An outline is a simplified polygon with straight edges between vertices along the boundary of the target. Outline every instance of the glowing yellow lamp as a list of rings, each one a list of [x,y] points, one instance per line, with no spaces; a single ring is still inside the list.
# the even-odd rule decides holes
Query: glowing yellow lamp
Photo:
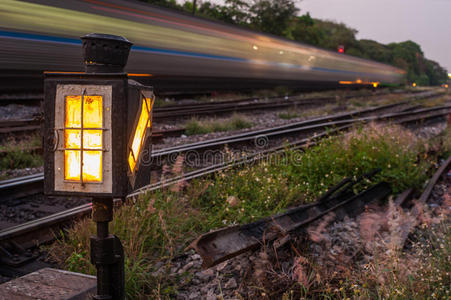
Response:
[[[130,147],[130,151],[128,159],[129,167],[132,174],[135,170],[136,166],[147,131],[147,128],[151,128],[151,114],[153,103],[152,99],[144,97],[143,96],[142,101],[141,108],[139,117]]]
[[[152,165],[148,158],[151,158],[151,129],[152,107],[155,99],[152,87],[144,85],[130,78],[124,71],[131,45],[125,38],[101,34],[90,34],[82,38],[83,59],[85,63],[85,73],[73,72],[45,73],[45,91],[44,110],[46,114],[44,125],[44,171],[45,175],[44,194],[49,195],[83,195],[87,197],[114,198],[123,198],[133,191],[149,184]],[[137,76],[145,80],[149,74],[145,76]]]
[[[102,131],[103,121],[103,102],[102,96],[72,95],[74,96],[66,96],[65,102],[64,153],[64,179],[70,181],[91,182],[102,182],[102,140],[103,135]]]

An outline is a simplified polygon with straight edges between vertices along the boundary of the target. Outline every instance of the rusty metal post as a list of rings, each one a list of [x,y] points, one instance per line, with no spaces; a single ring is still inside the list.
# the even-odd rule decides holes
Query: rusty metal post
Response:
[[[121,300],[125,299],[124,286],[124,256],[122,246],[119,240],[116,236],[109,234],[108,224],[113,218],[113,199],[96,197],[92,202],[92,217],[97,227],[97,235],[91,237],[91,262],[96,266],[97,272],[97,294],[92,298],[96,300]]]

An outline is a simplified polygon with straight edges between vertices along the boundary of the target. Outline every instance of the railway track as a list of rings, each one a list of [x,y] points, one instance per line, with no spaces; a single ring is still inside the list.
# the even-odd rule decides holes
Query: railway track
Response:
[[[160,166],[164,164],[172,164],[179,155],[185,155],[185,158],[190,167],[196,167],[199,163],[199,159],[206,151],[210,151],[209,155],[212,156],[215,150],[222,149],[226,146],[231,150],[236,149],[241,150],[245,147],[248,151],[261,150],[288,141],[292,141],[293,138],[306,137],[316,132],[320,132],[328,128],[347,125],[359,122],[384,121],[395,119],[407,119],[411,117],[413,121],[419,116],[423,115],[428,118],[432,118],[437,115],[447,114],[451,107],[450,105],[424,109],[410,110],[406,112],[390,113],[383,114],[383,112],[401,109],[408,103],[397,103],[364,110],[313,119],[289,124],[272,128],[252,131],[230,136],[167,148],[153,151],[152,156],[152,161],[155,165]],[[191,162],[195,163],[190,165]]]
[[[352,187],[366,178],[371,178],[378,170],[355,180],[348,178],[329,190],[314,203],[295,207],[277,215],[248,224],[228,227],[207,233],[200,236],[190,246],[203,258],[203,267],[208,268],[234,257],[247,251],[258,248],[265,243],[273,242],[276,249],[291,239],[291,235],[305,234],[308,226],[327,214],[332,213],[335,221],[340,221],[346,216],[355,217],[364,211],[365,206],[382,200],[391,194],[390,186],[383,181],[356,195],[352,191]],[[439,179],[451,169],[451,157],[448,158],[430,179],[418,201],[423,205],[429,198],[433,188]],[[399,195],[398,199],[402,198],[402,202],[406,203],[406,195],[413,194],[408,191]],[[413,216],[419,216],[418,205],[414,205],[412,212]],[[412,228],[406,232],[403,242],[407,239],[407,235]]]
[[[357,122],[366,122],[378,120],[388,120],[400,117],[396,122],[407,124],[436,118],[446,115],[451,107],[445,107],[411,110],[407,102],[394,104],[348,113],[340,114],[333,116],[315,119],[270,129],[247,133],[227,138],[221,138],[194,144],[189,147],[185,146],[174,147],[170,149],[163,149],[153,154],[153,159],[162,161],[164,157],[168,157],[172,154],[177,156],[184,152],[205,149],[220,148],[227,144],[241,145],[245,142],[255,141],[257,137],[268,136],[277,136],[282,137],[288,135],[297,136],[297,139],[290,141],[290,147],[299,149],[321,137],[341,130],[345,130]],[[0,234],[0,246],[3,242],[8,243],[12,240],[26,247],[32,247],[38,243],[44,243],[54,239],[54,235],[49,233],[69,223],[79,217],[89,215],[92,206],[88,203],[77,207],[52,214],[36,220],[2,230]],[[262,148],[243,157],[236,158],[232,161],[223,161],[219,163],[211,162],[206,166],[187,173],[180,177],[171,178],[145,187],[128,196],[128,200],[135,200],[143,193],[161,188],[166,185],[210,175],[218,171],[256,161],[274,153],[282,153],[288,145],[267,144]],[[6,181],[1,183],[0,190],[5,197],[10,199],[30,196],[34,193],[42,192],[43,174],[36,174],[25,178]],[[388,110],[392,111],[397,107],[407,112],[393,113],[376,116],[377,114]],[[64,203],[64,198],[58,200]],[[30,183],[30,187],[25,186]],[[302,131],[304,135],[299,134]]]
[[[218,152],[209,152],[209,156],[203,156],[208,151],[221,150],[225,147],[242,151],[244,146],[247,152],[261,153],[267,149],[273,149],[287,141],[291,143],[310,137],[316,133],[323,132],[328,128],[345,127],[357,123],[395,120],[406,123],[437,118],[451,112],[451,105],[411,110],[409,106],[405,107],[408,102],[399,103],[386,105],[363,110],[312,119],[271,128],[247,132],[235,135],[162,149],[152,151],[151,162],[156,170],[160,170],[164,164],[173,164],[179,155],[185,155],[185,162],[188,167],[202,168],[216,163],[210,158],[217,158]],[[6,199],[14,197],[23,197],[34,193],[42,187],[43,173],[39,173],[31,176],[0,183],[0,190]],[[398,109],[404,109],[408,110],[395,113],[381,113]],[[223,161],[225,157],[220,157]]]
[[[25,247],[32,247],[37,244],[48,242],[55,238],[53,231],[67,224],[80,217],[89,215],[91,210],[91,204],[88,203],[77,207],[9,228],[0,231],[0,245],[6,243],[13,241]],[[267,156],[277,153],[282,153],[287,147],[287,145],[279,145],[240,158],[215,164],[186,173],[182,176],[167,179],[161,182],[155,183],[138,190],[127,197],[127,201],[135,201],[141,194],[158,189],[162,187],[176,183],[182,180],[187,181],[197,178],[204,177],[225,169],[235,167],[260,160]],[[335,125],[335,129],[329,130],[318,130],[316,134],[312,136],[291,142],[288,146],[296,149],[300,149],[315,142],[316,140],[333,133],[348,129],[356,122],[362,122],[362,119],[354,119],[351,123],[348,119]],[[432,119],[449,114],[449,107],[445,111],[436,109],[427,111],[417,112],[412,116],[406,113],[400,113],[404,118],[395,122],[405,124],[415,122],[421,122],[427,119]],[[27,179],[35,183],[42,182],[43,178],[39,173]],[[10,185],[20,186],[19,180],[11,180]],[[119,205],[121,201],[115,202]],[[395,113],[390,116],[394,117]]]
[[[258,98],[251,98],[205,103],[183,104],[174,105],[163,107],[158,107],[154,109],[153,118],[154,121],[161,121],[172,120],[180,118],[185,118],[207,116],[216,116],[238,112],[246,112],[260,110],[266,110],[281,109],[291,107],[297,107],[310,108],[319,106],[330,103],[337,103],[336,96],[307,98],[302,97],[296,96],[272,97],[262,100]],[[29,132],[36,132],[40,130],[40,118],[32,118],[30,119],[4,120],[0,122],[0,134],[13,134]],[[179,136],[185,132],[184,128],[159,131],[154,131],[153,136],[158,139],[169,137]],[[384,91],[382,92],[366,95],[372,98],[388,94],[388,92]],[[340,101],[360,97],[352,94],[344,96]],[[35,96],[31,95],[29,100],[43,100],[39,96]],[[5,100],[0,97],[0,102]],[[421,92],[412,94],[421,94]],[[440,96],[440,93],[435,94]]]

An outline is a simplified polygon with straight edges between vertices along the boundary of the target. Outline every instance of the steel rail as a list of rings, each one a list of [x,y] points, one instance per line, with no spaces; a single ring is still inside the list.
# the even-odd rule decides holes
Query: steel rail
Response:
[[[433,187],[437,184],[438,180],[442,177],[445,172],[451,168],[451,157],[450,155],[447,159],[434,174],[428,182],[427,186],[425,187],[424,191],[418,199],[419,203],[425,203],[430,196],[432,192]]]
[[[298,233],[312,223],[325,215],[333,212],[336,214],[335,219],[341,219],[346,215],[357,215],[364,210],[364,207],[370,203],[381,200],[386,197],[391,193],[391,189],[387,183],[382,182],[359,194],[355,195],[348,191],[341,194],[336,197],[332,197],[315,202],[311,204],[303,205],[290,209],[285,212],[253,223],[228,227],[207,233],[202,235],[193,242],[189,247],[194,249],[203,259],[203,267],[208,268],[220,263],[247,251],[260,247],[263,243],[273,241],[277,238],[287,236],[295,232]]]
[[[278,99],[283,101],[290,100],[313,100],[317,101],[328,100],[336,100],[336,96],[330,96],[308,97],[309,95],[302,94],[298,95],[275,96],[265,97],[251,97],[247,98],[230,100],[218,101],[212,101],[200,103],[184,104],[179,104],[164,106],[156,107],[157,111],[167,111],[184,110],[188,107],[191,108],[204,107],[216,105],[225,105],[234,103],[257,102]],[[366,97],[369,96],[371,97],[382,96],[389,94],[409,94],[412,92],[406,91],[392,92],[384,90],[382,91],[374,92],[362,95],[346,95],[342,98],[346,99]],[[415,93],[421,93],[421,91],[415,91]]]
[[[43,173],[39,173],[35,174],[11,179],[0,181],[1,201],[6,201],[31,195],[37,194],[43,192],[43,182],[44,178]]]
[[[340,120],[353,118],[359,116],[363,116],[378,112],[378,111],[390,109],[403,105],[409,104],[410,101],[434,97],[442,93],[429,92],[423,93],[417,94],[406,100],[381,106],[377,106],[361,110],[357,110],[350,112],[341,113],[329,116],[320,117],[287,124],[265,129],[250,131],[230,136],[221,137],[216,139],[181,145],[153,151],[154,154],[166,152],[169,153],[173,153],[177,149],[182,149],[193,146],[218,142],[251,136],[265,135],[265,134],[279,130],[299,127],[302,126],[312,125],[327,121]]]
[[[224,102],[217,104],[204,104],[197,107],[188,105],[182,108],[159,108],[154,111],[154,120],[191,116],[198,116],[216,114],[228,113],[237,111],[260,110],[280,108],[296,106],[316,106],[323,105],[326,103],[334,103],[338,100],[334,97],[320,97],[318,98],[312,98],[289,100],[291,99],[285,100],[284,98],[280,100],[268,102],[258,102],[238,104],[228,104]],[[444,93],[440,91],[439,92],[435,91],[431,91],[405,96],[408,98],[414,98],[421,94],[425,94],[427,95],[431,93],[435,96],[443,95]],[[359,98],[356,96],[349,95],[344,97],[344,100],[355,98]],[[370,97],[377,97],[382,95],[377,94],[375,95],[370,95]]]
[[[328,117],[319,118],[281,126],[269,129],[265,129],[217,139],[175,147],[154,151],[151,158],[155,161],[163,161],[165,157],[189,151],[204,150],[224,147],[225,145],[229,145],[253,142],[256,138],[264,136],[264,138],[294,135],[299,135],[300,132],[313,133],[321,131],[327,128],[332,128],[338,126],[344,126],[360,122],[366,122],[404,117],[406,122],[416,122],[418,118],[415,116],[424,115],[422,119],[433,118],[447,114],[451,107],[449,104],[448,106],[436,107],[407,112],[393,113],[377,116],[362,118],[340,120],[344,115],[333,116],[332,119],[337,119],[341,121],[320,123],[321,121],[331,119]],[[35,183],[43,180],[43,173],[32,175],[33,179],[30,181],[29,177],[13,179],[14,183],[10,182],[0,182],[0,191],[5,195],[13,195],[16,190],[23,192],[27,195],[27,189],[20,188],[20,183],[27,184]],[[384,108],[390,108],[395,106],[393,104],[388,106],[384,106]],[[35,185],[28,195],[37,189]],[[374,108],[370,110],[365,110],[365,112],[374,112]],[[310,125],[318,123],[317,125]],[[429,113],[429,115],[424,114]]]
[[[273,241],[278,238],[282,240],[288,238],[291,233],[301,231],[305,232],[305,228],[313,222],[331,212],[335,212],[335,220],[341,219],[346,215],[359,215],[364,209],[365,205],[387,197],[391,192],[389,184],[382,182],[355,196],[346,191],[361,180],[356,180],[351,183],[348,179],[334,187],[312,204],[303,205],[290,209],[285,212],[269,217],[253,223],[222,228],[202,235],[192,242],[189,247],[195,250],[203,258],[203,267],[208,268],[252,249],[256,249],[265,243]],[[430,196],[433,189],[437,182],[451,166],[451,155],[432,176],[417,202],[423,205]],[[411,188],[396,197],[395,204],[400,205],[413,193]],[[416,204],[411,211],[411,216],[416,219],[420,213],[420,208]],[[403,246],[412,227],[403,233],[401,246]],[[335,197],[332,196],[336,191],[342,189],[341,194]],[[343,192],[343,185],[347,185]]]
[[[279,97],[273,97],[278,101],[256,103],[255,101],[247,104],[238,104],[241,102],[250,102],[254,98],[227,101],[204,104],[189,104],[155,108],[153,118],[155,120],[171,118],[183,116],[192,116],[196,115],[226,113],[239,110],[239,111],[265,109],[300,105],[305,106],[316,106],[331,102],[336,102],[335,97],[321,97],[292,100]],[[18,120],[6,120],[0,121],[0,134],[8,134],[16,132],[36,131],[40,130],[40,120],[36,119],[22,119]],[[154,132],[155,137],[158,139],[166,137],[182,135],[185,129],[176,129],[172,130]],[[425,92],[408,95],[409,98],[422,97],[426,94],[426,97],[430,97],[442,95],[442,92]],[[347,95],[344,99],[354,98],[359,96]],[[383,95],[384,93],[369,96],[373,97]],[[296,96],[291,96],[291,98],[296,98]]]
[[[87,204],[72,209],[19,225],[0,231],[0,243],[13,239],[26,245],[30,248],[38,243],[47,242],[55,238],[55,234],[49,234],[49,230],[56,224],[64,224],[79,217],[88,216],[91,211],[91,204]],[[145,187],[127,196],[127,200],[134,201],[142,194],[182,181],[186,181],[207,176],[219,171],[244,164],[257,161],[275,153],[282,153],[288,146],[280,146],[266,150],[262,153],[256,153],[250,157],[246,157],[236,162],[230,162],[230,161],[190,172],[178,177],[171,178]],[[352,125],[346,125],[341,128],[337,128],[329,132],[325,131],[310,138],[290,143],[296,149],[300,149],[307,144],[314,144],[314,141],[332,133],[348,129]],[[443,112],[432,117],[443,116]],[[422,120],[422,116],[417,116],[417,120]]]
[[[222,148],[226,146],[232,147],[238,145],[253,143],[258,143],[258,139],[264,139],[265,144],[273,138],[285,137],[289,136],[298,135],[302,133],[306,134],[318,131],[328,127],[347,125],[352,123],[376,121],[392,119],[396,118],[409,117],[414,121],[417,120],[415,116],[422,115],[426,118],[428,113],[434,116],[448,113],[451,109],[451,105],[443,106],[406,112],[394,113],[390,113],[379,116],[373,116],[353,119],[351,118],[346,119],[336,118],[333,121],[327,118],[323,118],[272,128],[249,132],[237,135],[231,136],[189,144],[153,151],[152,156],[152,161],[163,162],[165,157],[174,157],[181,154],[196,151],[203,151]],[[433,113],[438,111],[438,115]],[[323,120],[323,124],[318,122]],[[328,121],[324,122],[325,119]]]
[[[91,212],[91,204],[85,204],[66,211],[61,212],[38,219],[5,229],[0,231],[0,245],[13,239],[16,242],[20,244],[25,248],[29,248],[39,244],[48,242],[55,238],[59,230],[57,230],[53,233],[48,233],[58,224],[64,225],[71,221],[81,217],[88,216]],[[127,201],[135,201],[144,193],[156,190],[169,185],[182,181],[189,181],[198,178],[204,177],[229,168],[232,166],[237,166],[257,161],[261,159],[265,156],[272,155],[268,149],[265,154],[255,154],[248,158],[244,158],[236,162],[227,162],[220,164],[193,171],[180,176],[161,181],[151,185],[127,196]],[[316,135],[310,139],[304,139],[293,144],[295,147],[299,148],[311,141],[320,138],[329,134],[327,131],[319,135]],[[274,150],[279,152],[283,151],[284,147],[278,147]],[[115,200],[116,205],[120,205],[121,200]]]

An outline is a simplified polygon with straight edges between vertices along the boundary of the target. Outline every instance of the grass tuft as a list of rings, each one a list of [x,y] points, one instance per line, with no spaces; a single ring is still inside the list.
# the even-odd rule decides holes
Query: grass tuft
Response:
[[[201,121],[197,119],[192,119],[185,124],[186,132],[187,135],[204,134],[214,132],[222,132],[227,131],[238,130],[252,127],[252,123],[246,120],[244,116],[239,115],[235,114],[231,118],[227,119],[215,120]]]
[[[33,152],[37,148],[41,147],[41,143],[39,135],[34,135],[19,141],[13,138],[10,138],[5,142],[0,145],[0,171],[11,169],[15,169],[28,168],[42,166],[43,162],[42,156]]]

